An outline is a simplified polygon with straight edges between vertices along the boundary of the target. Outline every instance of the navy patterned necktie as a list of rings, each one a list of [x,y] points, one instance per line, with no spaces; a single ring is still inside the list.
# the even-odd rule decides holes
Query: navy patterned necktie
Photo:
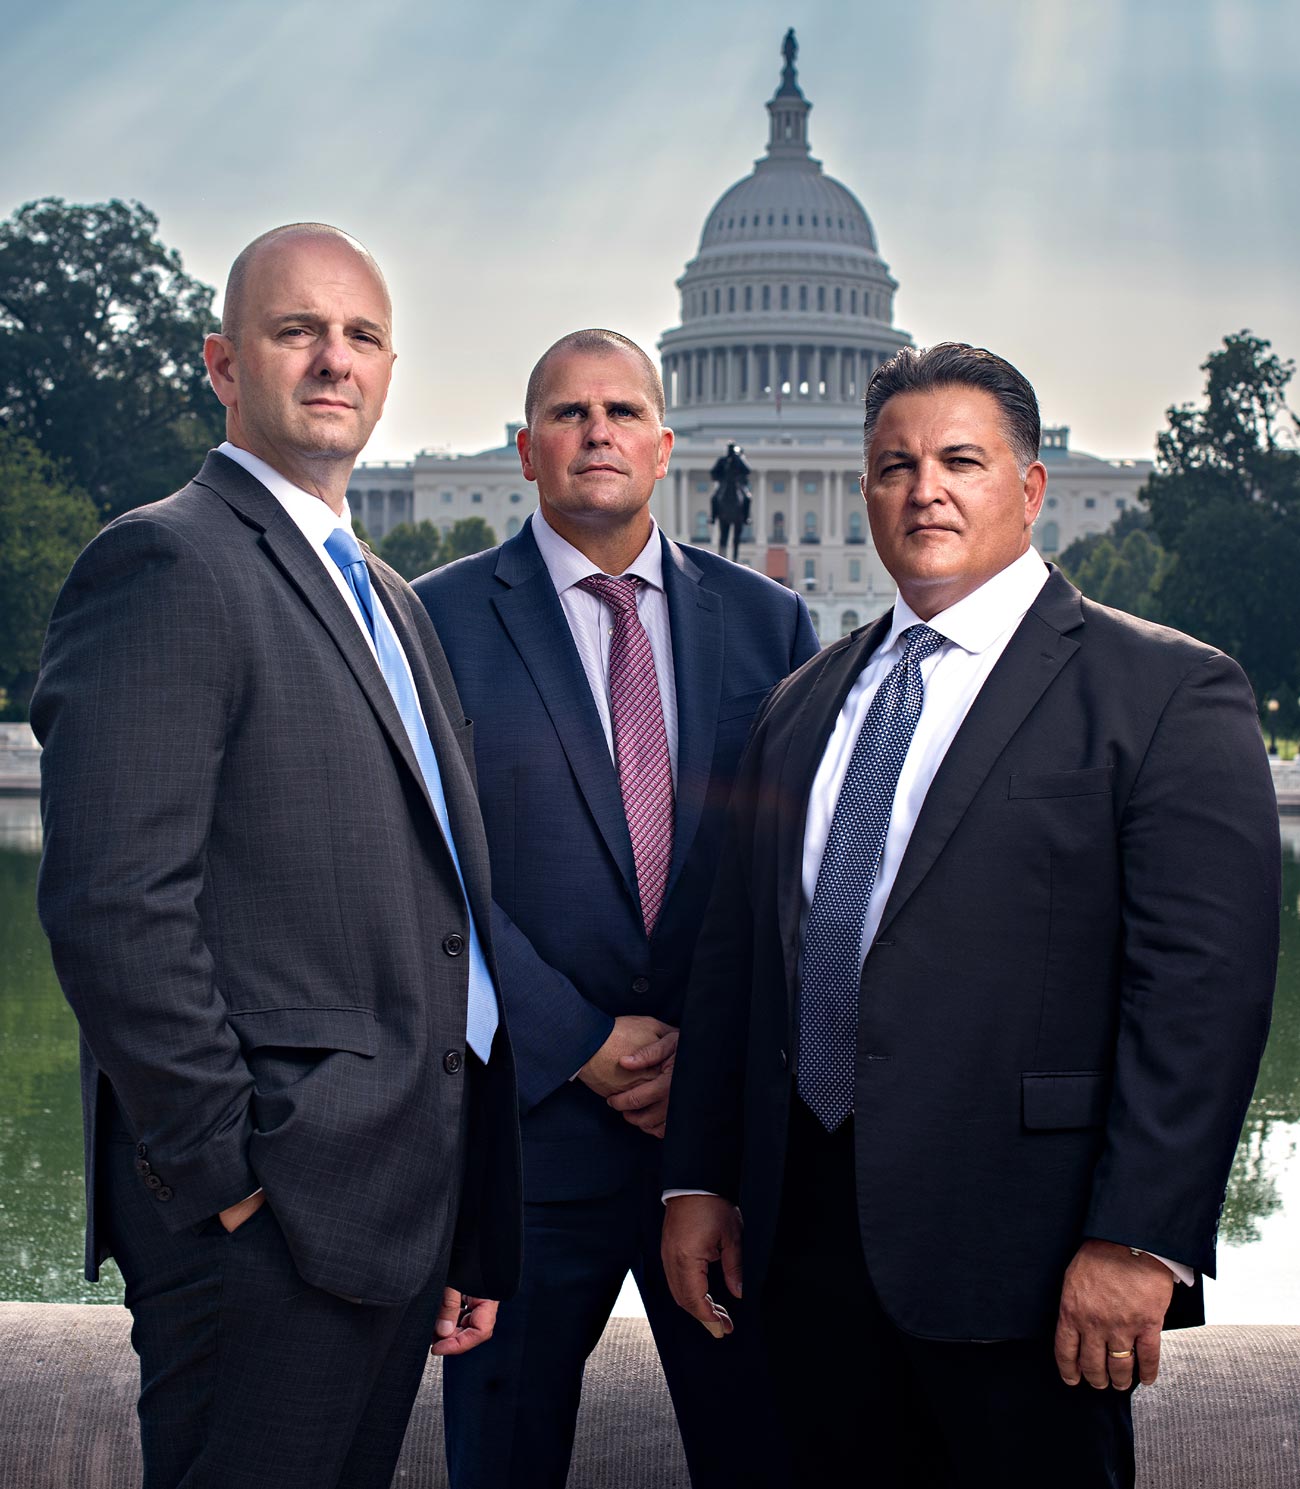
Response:
[[[804,933],[800,968],[798,1094],[829,1133],[835,1131],[853,1110],[858,1006],[862,965],[862,932],[890,820],[897,783],[925,700],[921,663],[940,648],[946,638],[927,626],[915,625],[903,632],[904,653],[879,685],[857,737],[837,801]]]

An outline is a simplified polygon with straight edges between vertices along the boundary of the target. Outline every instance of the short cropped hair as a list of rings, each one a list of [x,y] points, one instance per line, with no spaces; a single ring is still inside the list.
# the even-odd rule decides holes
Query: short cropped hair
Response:
[[[623,351],[631,353],[641,366],[650,398],[662,423],[665,416],[666,406],[662,381],[658,370],[644,351],[633,341],[617,332],[602,328],[588,328],[572,332],[561,338],[546,350],[533,368],[528,380],[525,397],[525,422],[531,427],[540,401],[546,370],[552,358],[572,352],[606,354]]]
[[[1032,385],[1013,365],[990,351],[963,343],[945,342],[926,349],[904,347],[877,370],[868,383],[864,403],[864,458],[868,457],[871,441],[885,404],[898,394],[957,386],[975,388],[988,393],[997,401],[1002,415],[1003,433],[1022,477],[1039,456],[1041,425],[1038,403]]]
[[[238,336],[252,264],[261,249],[282,238],[292,236],[320,236],[337,237],[353,247],[369,265],[380,285],[391,316],[391,298],[382,271],[367,248],[345,231],[328,224],[317,222],[300,222],[280,226],[267,231],[250,242],[234,260],[227,279],[223,301],[221,323],[221,333],[233,340]]]

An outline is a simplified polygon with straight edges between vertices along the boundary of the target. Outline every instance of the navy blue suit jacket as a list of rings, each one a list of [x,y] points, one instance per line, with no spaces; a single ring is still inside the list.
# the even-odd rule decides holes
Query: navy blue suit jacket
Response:
[[[652,938],[643,931],[632,852],[616,770],[567,621],[529,524],[506,544],[427,574],[412,586],[430,611],[474,729],[480,803],[488,838],[494,901],[493,937],[516,1057],[525,1144],[525,1194],[531,1198],[575,1198],[609,1192],[625,1181],[629,1163],[657,1159],[659,1148],[572,1076],[606,1039],[616,1015],[649,1014],[678,1025],[693,950],[717,865],[724,812],[752,717],[773,686],[818,650],[808,613],[799,595],[709,552],[662,540],[664,581],[672,631],[679,728],[674,850],[664,904]]]

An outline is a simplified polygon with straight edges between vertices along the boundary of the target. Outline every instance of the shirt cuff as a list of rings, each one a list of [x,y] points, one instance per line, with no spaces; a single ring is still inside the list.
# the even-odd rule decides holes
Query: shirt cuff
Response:
[[[706,1195],[717,1197],[716,1192],[697,1189],[665,1189],[661,1195],[661,1200],[664,1204],[671,1198],[694,1195]]]
[[[1157,1254],[1143,1251],[1142,1254],[1151,1256],[1169,1269],[1180,1284],[1190,1286],[1194,1285],[1194,1273],[1193,1269],[1181,1263],[1170,1260]]]

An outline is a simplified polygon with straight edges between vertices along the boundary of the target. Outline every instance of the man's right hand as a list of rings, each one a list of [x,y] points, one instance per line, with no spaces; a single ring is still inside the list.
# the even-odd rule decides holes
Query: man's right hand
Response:
[[[708,1267],[711,1262],[720,1261],[727,1289],[738,1299],[742,1293],[742,1224],[739,1210],[729,1201],[717,1195],[692,1194],[676,1196],[667,1200],[661,1247],[664,1270],[675,1301],[718,1339],[732,1332],[734,1326],[727,1312],[713,1301],[708,1292]]]
[[[603,1099],[620,1093],[655,1076],[658,1072],[656,1067],[627,1070],[620,1065],[621,1058],[636,1052],[672,1031],[672,1027],[655,1018],[638,1015],[616,1016],[613,1030],[604,1043],[578,1072],[578,1078]]]
[[[232,1206],[219,1212],[218,1219],[228,1233],[234,1232],[258,1210],[266,1202],[264,1193],[261,1189]]]

